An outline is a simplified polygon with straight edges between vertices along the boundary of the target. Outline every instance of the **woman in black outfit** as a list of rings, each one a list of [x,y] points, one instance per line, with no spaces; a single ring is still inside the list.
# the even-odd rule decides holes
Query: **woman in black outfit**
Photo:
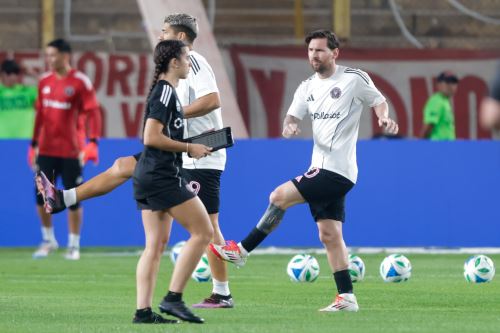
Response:
[[[168,292],[159,306],[160,311],[190,322],[203,323],[203,319],[195,315],[187,308],[182,300],[182,293],[187,282],[213,235],[213,231],[207,211],[199,198],[186,188],[186,183],[180,173],[182,165],[182,152],[187,152],[196,159],[210,155],[210,148],[200,144],[190,144],[183,142],[183,111],[175,91],[178,81],[187,77],[191,65],[188,56],[188,49],[180,40],[160,41],[154,51],[155,73],[147,102],[144,125],[143,137],[144,149],[136,166],[133,177],[135,198],[138,206],[141,210],[146,239],[146,244],[137,266],[137,309],[133,323],[176,323],[178,320],[169,320],[151,311],[152,301],[160,260],[171,231],[172,217],[180,223],[191,234],[174,268]]]

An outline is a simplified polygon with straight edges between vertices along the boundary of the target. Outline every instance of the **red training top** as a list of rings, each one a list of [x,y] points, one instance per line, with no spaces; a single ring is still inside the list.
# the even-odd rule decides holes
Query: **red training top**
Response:
[[[100,112],[94,89],[90,80],[85,74],[72,68],[65,77],[58,77],[55,72],[45,73],[40,79],[38,86],[38,98],[36,102],[36,114],[33,139],[37,141],[40,155],[67,158],[77,158],[85,143],[86,134],[86,123],[89,122],[89,138],[96,139],[100,137],[101,117]]]

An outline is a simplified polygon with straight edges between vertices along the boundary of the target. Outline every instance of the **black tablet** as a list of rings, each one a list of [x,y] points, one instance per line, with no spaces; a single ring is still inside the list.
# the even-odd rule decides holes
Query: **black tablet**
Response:
[[[202,144],[209,147],[213,147],[212,151],[216,151],[220,149],[230,147],[234,145],[231,129],[230,127],[226,127],[219,130],[203,133],[202,134],[184,139],[185,142],[191,143]]]

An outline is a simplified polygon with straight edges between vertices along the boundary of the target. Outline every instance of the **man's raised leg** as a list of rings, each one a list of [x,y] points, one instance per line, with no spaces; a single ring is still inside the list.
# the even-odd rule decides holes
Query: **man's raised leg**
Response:
[[[210,250],[220,259],[234,263],[236,266],[241,267],[245,264],[249,253],[255,249],[271,232],[277,228],[283,217],[286,209],[297,204],[304,202],[304,199],[299,192],[294,184],[290,180],[275,189],[270,196],[270,203],[264,214],[258,223],[245,238],[238,244],[234,241],[227,241],[225,245],[210,244]]]
[[[137,162],[134,156],[129,156],[118,158],[110,168],[75,188],[67,190],[58,190],[48,179],[43,173],[38,174],[36,178],[36,184],[38,189],[43,195],[45,202],[45,209],[47,213],[55,214],[62,211],[68,207],[82,201],[109,193],[132,177]]]

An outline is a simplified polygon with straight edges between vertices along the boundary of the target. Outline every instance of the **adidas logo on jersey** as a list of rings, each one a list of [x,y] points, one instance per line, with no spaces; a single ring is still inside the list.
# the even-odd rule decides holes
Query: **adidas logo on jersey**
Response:
[[[314,101],[314,98],[312,94],[307,98],[306,102],[310,102]]]

